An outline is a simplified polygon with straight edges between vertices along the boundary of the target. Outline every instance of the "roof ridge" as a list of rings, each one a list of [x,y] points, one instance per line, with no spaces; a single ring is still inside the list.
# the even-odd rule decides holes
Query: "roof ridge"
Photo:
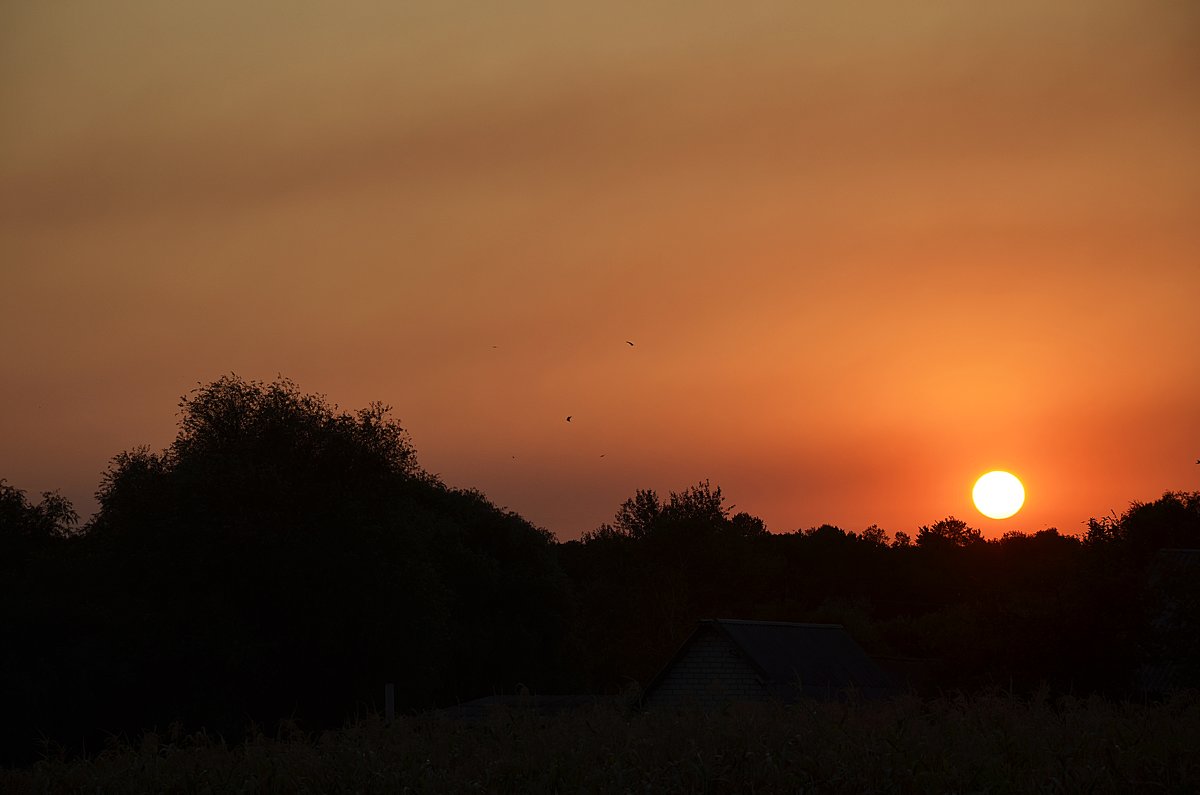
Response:
[[[759,625],[789,627],[844,629],[844,625],[832,623],[787,622],[744,619],[715,618],[713,619],[702,619],[701,622],[710,622],[720,624]]]

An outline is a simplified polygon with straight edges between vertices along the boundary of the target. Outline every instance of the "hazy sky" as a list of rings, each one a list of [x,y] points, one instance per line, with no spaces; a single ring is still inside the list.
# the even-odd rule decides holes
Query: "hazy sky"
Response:
[[[108,458],[142,443],[161,449],[175,436],[178,396],[227,372],[267,381],[280,374],[350,410],[383,399],[410,432],[425,467],[570,539],[608,519],[636,489],[679,490],[706,478],[778,533],[822,523],[910,531],[953,513],[994,535],[1008,529],[1081,531],[1083,521],[1171,489],[1200,489],[1200,52],[1200,7],[1187,2],[823,3],[303,2],[108,2],[0,4],[0,477],[32,493],[59,487],[86,514]],[[970,507],[971,482],[990,468],[1009,468],[1026,481],[1027,508],[1007,522],[988,521]]]

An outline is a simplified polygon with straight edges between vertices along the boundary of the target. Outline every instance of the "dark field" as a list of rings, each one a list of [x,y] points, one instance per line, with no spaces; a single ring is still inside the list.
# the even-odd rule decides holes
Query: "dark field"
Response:
[[[503,708],[481,721],[467,722],[434,715],[400,718],[391,727],[372,717],[315,736],[287,723],[275,738],[258,734],[236,746],[207,734],[151,733],[132,743],[114,738],[100,753],[72,760],[48,756],[26,770],[0,772],[0,790],[11,793],[42,792],[684,792],[1193,792],[1200,788],[1200,698],[1193,692],[1158,703],[987,696],[923,700],[907,697],[885,702],[742,705],[719,713],[630,713],[601,705],[554,717]]]

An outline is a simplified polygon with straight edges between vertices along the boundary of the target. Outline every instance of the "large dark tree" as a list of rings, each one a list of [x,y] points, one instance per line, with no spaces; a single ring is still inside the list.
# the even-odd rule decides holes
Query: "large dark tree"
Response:
[[[21,677],[42,682],[58,697],[22,728],[74,740],[71,727],[129,731],[180,721],[234,734],[252,720],[264,724],[292,714],[320,723],[337,723],[355,710],[379,705],[385,681],[396,683],[400,708],[429,706],[515,688],[520,683],[545,690],[557,686],[570,608],[551,533],[494,506],[480,493],[449,488],[420,468],[408,437],[383,404],[349,413],[283,379],[264,384],[228,375],[181,398],[178,436],[165,450],[134,449],[114,457],[97,494],[101,509],[69,552],[45,564],[45,582],[59,586],[41,591],[37,622],[26,622],[26,644],[46,649],[46,660],[26,654]],[[6,490],[0,509],[21,517],[22,533],[55,532],[56,502],[23,508]]]

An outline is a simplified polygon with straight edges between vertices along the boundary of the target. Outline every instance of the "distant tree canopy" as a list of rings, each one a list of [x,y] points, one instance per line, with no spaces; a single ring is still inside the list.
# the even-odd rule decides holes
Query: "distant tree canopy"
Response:
[[[921,526],[918,531],[915,543],[920,547],[930,547],[943,546],[966,547],[983,541],[982,532],[978,529],[970,527],[965,521],[950,516],[929,526]]]
[[[1122,515],[1090,519],[1085,537],[1087,543],[1098,546],[1116,547],[1141,559],[1162,548],[1200,548],[1200,492],[1166,492],[1158,500],[1148,503],[1134,501]]]
[[[763,521],[742,511],[730,516],[731,507],[726,507],[721,489],[713,486],[706,480],[679,493],[671,492],[664,503],[654,490],[639,490],[620,506],[611,524],[607,523],[594,530],[585,533],[582,539],[585,543],[617,538],[639,540],[678,536],[681,542],[697,542],[707,537],[749,538],[768,534]]]
[[[730,517],[719,489],[706,481],[664,500],[651,490],[640,490],[620,505],[613,520],[561,548],[560,556],[577,591],[584,632],[598,653],[583,656],[588,680],[611,684],[625,674],[646,680],[681,641],[677,631],[704,617],[733,616],[778,620],[833,621],[846,624],[876,654],[924,659],[939,687],[975,687],[1004,680],[1032,687],[1043,681],[1084,689],[1128,687],[1143,642],[1145,558],[1127,554],[1130,550],[1200,545],[1195,514],[1200,495],[1168,494],[1150,505],[1134,504],[1123,517],[1093,522],[1086,538],[1062,535],[1055,527],[987,541],[980,530],[953,516],[919,527],[914,537],[899,531],[893,538],[874,524],[858,533],[827,524],[791,533],[768,534],[760,521],[746,514]]]

